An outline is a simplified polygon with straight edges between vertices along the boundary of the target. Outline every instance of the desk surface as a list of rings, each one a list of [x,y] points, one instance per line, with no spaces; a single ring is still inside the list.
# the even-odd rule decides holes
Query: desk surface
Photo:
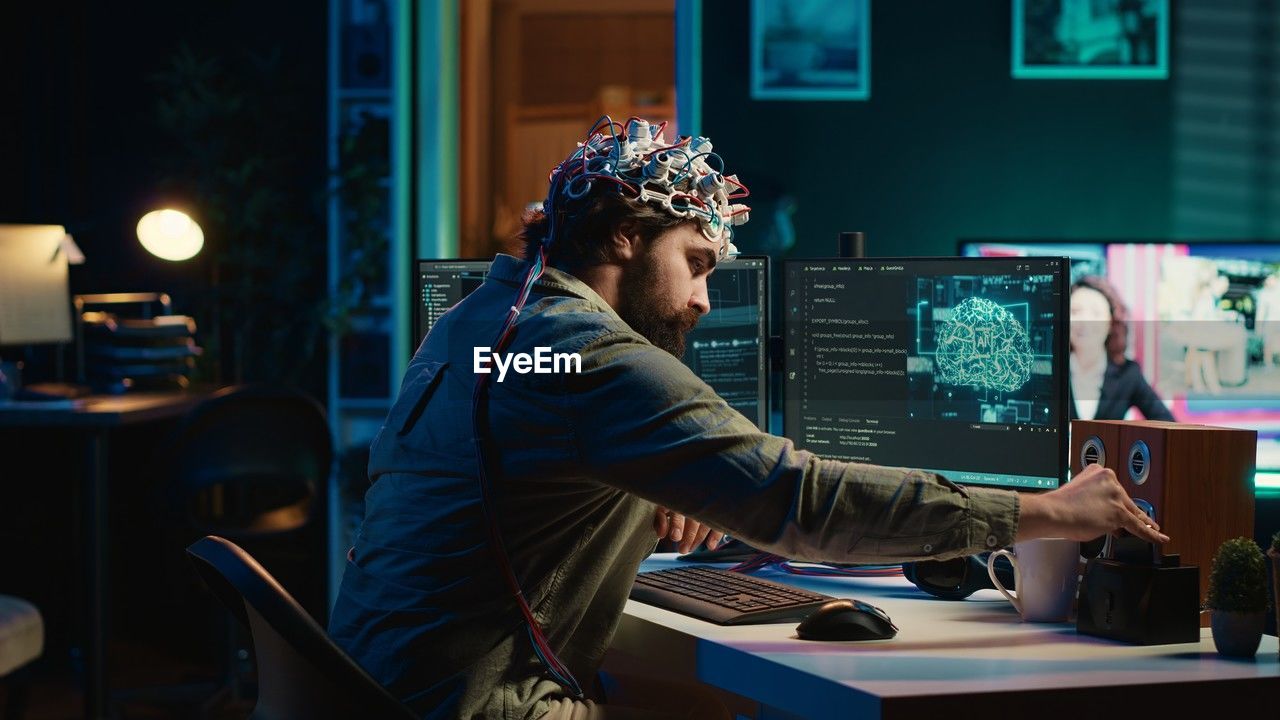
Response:
[[[107,427],[179,416],[206,397],[208,393],[193,391],[169,391],[165,392],[140,392],[117,395],[93,395],[71,400],[57,400],[34,402],[0,402],[0,427]]]
[[[665,658],[693,655],[688,670],[704,682],[799,717],[910,717],[922,712],[955,711],[957,702],[981,703],[981,697],[994,701],[996,709],[1019,697],[1033,707],[1052,696],[1054,707],[1067,690],[1081,699],[1134,691],[1132,685],[1148,686],[1137,701],[1140,707],[1150,706],[1152,696],[1170,689],[1205,691],[1220,681],[1234,695],[1243,689],[1280,698],[1280,667],[1275,636],[1264,636],[1256,658],[1247,662],[1219,658],[1207,627],[1198,644],[1135,646],[1077,634],[1073,624],[1022,623],[1011,605],[993,590],[981,591],[963,602],[935,601],[902,578],[811,578],[770,571],[763,576],[838,597],[856,597],[883,608],[901,630],[893,640],[855,643],[802,641],[796,637],[794,624],[723,627],[629,600],[613,648],[634,657]],[[657,555],[644,563],[643,570],[682,565],[670,555]]]
[[[37,402],[7,402],[0,404],[0,428],[43,428],[81,436],[85,456],[84,473],[83,509],[78,514],[83,524],[84,554],[84,582],[82,595],[85,626],[83,657],[85,668],[85,717],[95,719],[111,717],[108,706],[107,660],[108,618],[107,614],[108,520],[106,491],[108,474],[108,438],[118,426],[180,417],[209,395],[206,391],[191,390],[160,392],[132,392],[120,395],[93,395],[75,399]]]

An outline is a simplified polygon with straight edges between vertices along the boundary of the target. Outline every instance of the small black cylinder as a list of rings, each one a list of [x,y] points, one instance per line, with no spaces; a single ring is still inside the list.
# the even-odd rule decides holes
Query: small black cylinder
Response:
[[[839,257],[844,258],[859,258],[866,257],[866,236],[864,232],[859,231],[839,232]]]

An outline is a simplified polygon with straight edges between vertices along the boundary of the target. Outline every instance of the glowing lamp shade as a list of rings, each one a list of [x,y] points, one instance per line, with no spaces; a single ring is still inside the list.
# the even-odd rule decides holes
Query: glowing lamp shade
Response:
[[[172,261],[188,260],[200,251],[204,242],[203,232],[198,223],[181,211],[170,209],[162,209],[150,212],[143,216],[137,224],[137,233],[139,240],[145,249],[160,258]]]

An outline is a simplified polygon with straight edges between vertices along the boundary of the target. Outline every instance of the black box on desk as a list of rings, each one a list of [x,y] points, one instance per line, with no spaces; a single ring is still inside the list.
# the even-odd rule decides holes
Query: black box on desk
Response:
[[[1161,565],[1099,558],[1089,559],[1081,582],[1076,630],[1080,633],[1142,645],[1198,642],[1200,638],[1199,570],[1197,566],[1180,566],[1176,555],[1165,555]]]

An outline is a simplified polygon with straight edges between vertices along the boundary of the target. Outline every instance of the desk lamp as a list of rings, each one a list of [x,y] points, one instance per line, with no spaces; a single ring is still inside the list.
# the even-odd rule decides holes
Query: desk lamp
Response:
[[[145,249],[160,258],[172,261],[183,261],[195,256],[204,245],[204,234],[199,224],[188,215],[178,210],[166,208],[149,212],[138,221],[136,228],[138,239]]]

